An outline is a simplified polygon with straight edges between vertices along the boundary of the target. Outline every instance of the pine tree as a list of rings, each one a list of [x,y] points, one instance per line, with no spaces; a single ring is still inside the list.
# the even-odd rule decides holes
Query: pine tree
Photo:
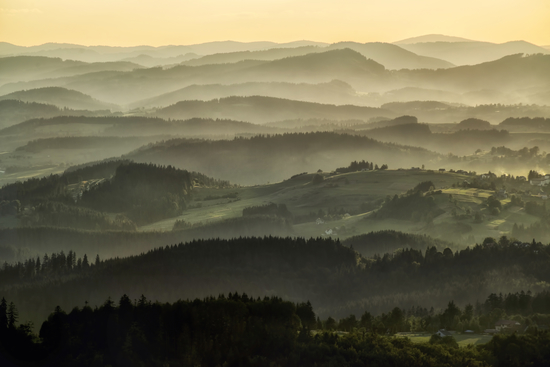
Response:
[[[11,328],[15,328],[15,325],[18,319],[18,312],[13,302],[10,302],[7,313],[8,328],[13,329]]]
[[[0,333],[2,333],[7,329],[8,325],[7,310],[8,310],[7,303],[4,297],[1,301],[0,304]]]

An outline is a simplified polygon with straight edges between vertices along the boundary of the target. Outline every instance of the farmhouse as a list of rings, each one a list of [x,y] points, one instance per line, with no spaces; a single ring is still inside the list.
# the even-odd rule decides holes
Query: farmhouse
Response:
[[[441,337],[450,336],[452,336],[452,333],[444,329],[440,329],[439,331],[434,334],[437,335]]]
[[[500,320],[495,323],[495,329],[500,332],[509,332],[518,331],[521,329],[521,325],[519,322],[511,320]]]
[[[530,180],[530,184],[534,186],[544,186],[550,183],[550,176],[547,180],[546,176],[544,177],[538,178],[534,178]]]

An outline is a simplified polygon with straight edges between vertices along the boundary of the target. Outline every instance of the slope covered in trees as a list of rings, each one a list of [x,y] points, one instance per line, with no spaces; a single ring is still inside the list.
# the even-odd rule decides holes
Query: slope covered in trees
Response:
[[[97,100],[89,96],[74,90],[58,87],[46,87],[36,89],[26,90],[15,92],[0,96],[0,100],[12,99],[27,102],[34,102],[48,104],[76,110],[103,110],[118,109],[118,106]]]
[[[278,120],[295,119],[324,118],[337,120],[359,119],[365,121],[372,117],[385,116],[393,118],[394,114],[390,111],[378,108],[347,105],[341,106],[334,105],[295,101],[287,99],[254,96],[250,97],[232,97],[217,99],[209,101],[182,101],[152,113],[157,117],[176,119],[185,119],[193,117],[214,118],[221,116],[237,120],[259,123],[273,122]]]
[[[503,237],[496,243],[490,238],[484,244],[454,252],[448,248],[427,247],[425,252],[407,248],[408,236],[402,236],[404,250],[369,258],[361,257],[351,249],[331,239],[312,239],[267,237],[263,238],[242,238],[230,240],[200,240],[156,249],[139,256],[101,261],[87,270],[77,267],[63,267],[46,277],[36,270],[36,260],[30,271],[3,272],[2,294],[15,302],[29,319],[43,318],[56,304],[66,309],[87,299],[91,304],[99,304],[109,295],[125,292],[133,299],[143,293],[163,301],[200,297],[240,290],[248,294],[279,295],[293,301],[311,300],[320,315],[342,317],[368,310],[374,314],[385,312],[396,306],[403,308],[418,307],[442,307],[451,299],[460,304],[473,303],[492,294],[526,291],[540,292],[550,279],[547,263],[550,257],[549,246],[538,243],[511,242]],[[388,238],[389,247],[394,246],[395,240]],[[387,237],[384,232],[378,236]]]
[[[208,141],[195,141],[176,139],[146,146],[125,156],[136,161],[172,165],[202,172],[209,175],[226,179],[239,184],[254,184],[280,181],[297,173],[319,168],[327,172],[336,167],[349,166],[349,156],[371,156],[378,154],[379,160],[390,166],[412,166],[420,162],[435,159],[438,155],[423,149],[383,143],[364,137],[342,134],[322,132],[318,133],[271,135],[265,136],[261,135],[248,138],[236,138],[232,140]]]

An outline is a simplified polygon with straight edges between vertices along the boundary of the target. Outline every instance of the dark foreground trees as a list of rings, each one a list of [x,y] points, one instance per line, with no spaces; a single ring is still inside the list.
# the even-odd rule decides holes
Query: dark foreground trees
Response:
[[[39,340],[31,334],[27,324],[17,327],[10,320],[12,306],[3,301],[0,308],[0,343],[0,363],[4,365],[55,366],[307,366],[496,366],[547,365],[550,361],[550,333],[538,332],[526,335],[498,336],[485,345],[457,348],[456,343],[413,343],[407,338],[383,336],[359,328],[340,336],[331,332],[311,333],[309,327],[315,324],[310,302],[296,305],[277,297],[253,298],[243,294],[231,294],[223,296],[170,303],[151,302],[142,295],[139,300],[132,300],[125,295],[116,303],[109,298],[101,307],[76,307],[68,313],[57,307],[40,328]]]

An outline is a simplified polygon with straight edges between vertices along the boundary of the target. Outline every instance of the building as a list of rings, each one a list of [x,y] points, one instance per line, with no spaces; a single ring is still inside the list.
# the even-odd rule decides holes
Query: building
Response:
[[[519,322],[512,320],[500,320],[495,323],[495,329],[500,332],[511,332],[518,331],[521,329],[521,325]]]
[[[534,186],[545,186],[549,184],[550,182],[550,176],[546,175],[548,176],[538,178],[534,178],[530,180],[530,184]]]
[[[444,329],[440,329],[439,331],[434,334],[437,335],[441,337],[452,336],[452,333]]]

